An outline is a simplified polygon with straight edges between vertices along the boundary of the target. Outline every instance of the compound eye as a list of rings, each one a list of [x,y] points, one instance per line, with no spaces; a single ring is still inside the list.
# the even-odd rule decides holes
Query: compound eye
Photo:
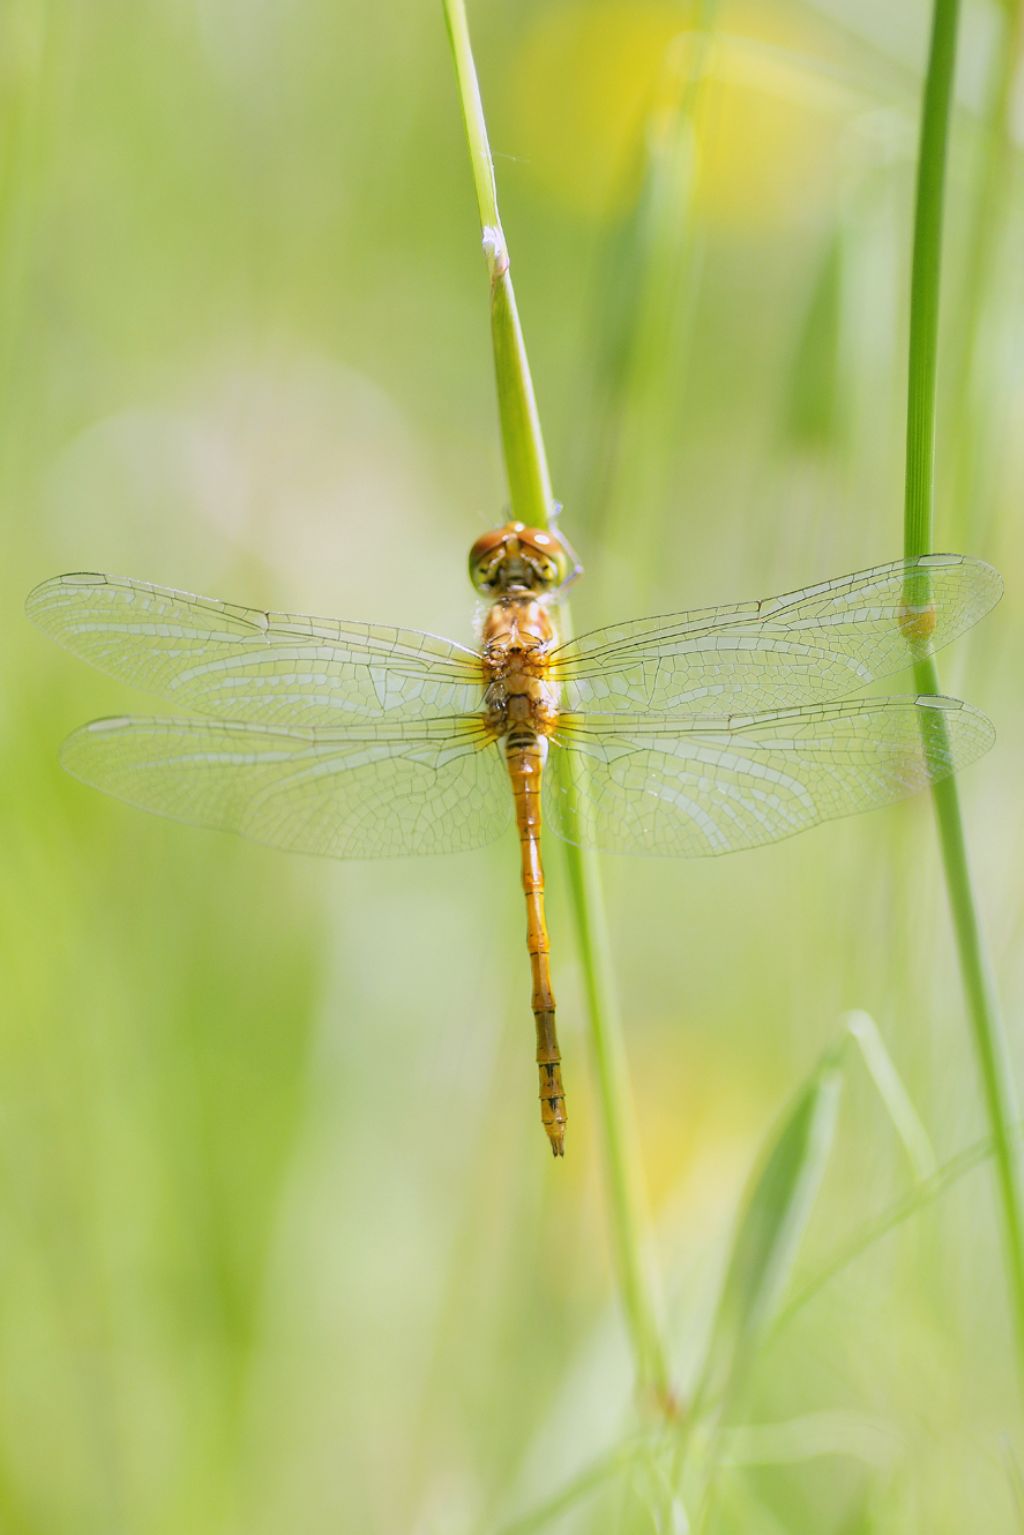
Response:
[[[568,559],[561,547],[552,539],[552,549],[533,563],[539,580],[544,589],[554,589],[562,585],[567,578],[569,571]]]
[[[561,585],[569,574],[569,561],[557,536],[553,532],[532,528],[524,530],[520,537],[520,542],[527,559],[534,581],[539,589],[548,590]]]
[[[491,530],[477,539],[469,553],[469,573],[471,582],[476,589],[482,592],[493,590],[505,554],[505,529]]]

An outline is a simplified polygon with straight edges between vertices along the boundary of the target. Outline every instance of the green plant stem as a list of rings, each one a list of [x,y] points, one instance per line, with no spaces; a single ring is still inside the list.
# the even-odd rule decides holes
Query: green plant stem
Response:
[[[904,550],[909,558],[931,552],[933,544],[937,342],[944,191],[960,0],[935,0],[930,53],[923,101],[914,228],[909,363]],[[1020,1373],[1024,1384],[1024,1232],[1019,1165],[1010,1128],[1017,1116],[1007,1044],[981,930],[971,879],[956,779],[951,777],[935,787],[934,796],[942,855],[976,1057],[994,1149]],[[915,667],[917,686],[921,693],[940,693],[937,665],[930,657]]]
[[[904,534],[906,555],[912,557],[931,551],[934,498],[935,421],[939,300],[946,167],[960,0],[935,0],[931,43],[922,110],[916,192],[912,263]]]
[[[610,969],[608,935],[598,866],[594,854],[567,843],[570,889],[581,954],[607,1169],[614,1257],[622,1301],[631,1339],[639,1390],[667,1408],[670,1402],[669,1377],[646,1256],[645,1221],[622,1035]],[[529,366],[511,280],[508,249],[500,223],[493,166],[463,0],[443,0],[472,165],[491,288],[491,321],[500,419],[513,516],[532,526],[548,528],[554,505],[550,477]],[[565,638],[572,633],[568,604],[562,604],[561,627]]]
[[[567,842],[566,857],[580,949],[605,1148],[616,1264],[624,1309],[628,1316],[640,1390],[668,1413],[672,1410],[669,1370],[659,1328],[648,1259],[635,1134],[623,1038],[614,982],[610,972],[610,946],[598,862],[591,852]]]
[[[554,503],[542,431],[510,273],[509,255],[498,211],[494,170],[463,0],[445,0],[444,8],[454,59],[482,229],[482,241],[490,279],[490,316],[502,438],[513,516],[531,526],[547,527]]]

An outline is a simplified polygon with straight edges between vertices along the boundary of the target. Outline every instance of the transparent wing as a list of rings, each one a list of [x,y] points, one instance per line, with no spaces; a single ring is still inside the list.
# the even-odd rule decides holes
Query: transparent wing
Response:
[[[657,717],[642,721],[614,715],[571,715],[561,718],[545,778],[545,812],[548,823],[564,840],[609,851],[686,856],[715,855],[776,841],[816,824],[895,802],[971,763],[990,748],[995,730],[985,715],[953,698],[926,696],[859,700],[719,720]]]
[[[96,574],[59,576],[38,586],[27,599],[28,616],[69,650],[117,679],[163,695],[188,708],[225,719],[306,727],[342,728],[348,721],[389,716],[411,720],[478,710],[485,691],[480,659],[473,651],[418,631],[256,610],[135,581]]]
[[[439,719],[422,725],[381,722],[327,735],[244,724],[179,720],[117,718],[93,722],[72,734],[63,747],[62,763],[74,776],[137,807],[184,822],[231,831],[279,848],[342,858],[364,858],[469,850],[493,841],[511,820],[512,800],[502,753],[478,719]]]
[[[916,560],[901,561],[759,602],[646,619],[594,631],[553,650],[550,657],[550,679],[562,685],[563,705],[570,710],[592,707],[619,712],[680,711],[707,714],[775,708],[841,697],[940,648],[977,621],[998,601],[1003,586],[999,574],[984,562],[957,555],[931,555]]]

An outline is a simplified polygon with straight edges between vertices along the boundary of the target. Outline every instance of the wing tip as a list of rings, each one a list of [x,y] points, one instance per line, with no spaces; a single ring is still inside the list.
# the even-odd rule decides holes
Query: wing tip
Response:
[[[51,605],[49,599],[56,595],[77,587],[95,587],[110,584],[110,577],[103,573],[83,571],[64,573],[45,579],[34,586],[25,597],[24,608],[26,616],[34,623],[45,630],[50,627],[45,621],[44,615]]]
[[[912,563],[919,568],[936,569],[966,567],[984,577],[986,584],[985,595],[988,599],[978,616],[982,616],[998,603],[1005,591],[1005,580],[998,568],[983,558],[970,554],[947,552],[937,552],[916,557]]]
[[[64,770],[80,781],[89,783],[91,780],[83,778],[75,764],[77,754],[79,749],[98,736],[124,730],[140,723],[147,724],[151,722],[135,717],[123,715],[104,717],[86,722],[74,729],[64,740],[59,749],[58,760]]]

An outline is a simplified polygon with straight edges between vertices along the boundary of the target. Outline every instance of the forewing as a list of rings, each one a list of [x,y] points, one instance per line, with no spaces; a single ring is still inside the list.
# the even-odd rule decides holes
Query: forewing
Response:
[[[640,620],[588,633],[554,650],[549,657],[549,679],[561,685],[564,706],[570,710],[593,708],[617,712],[678,711],[704,715],[776,708],[842,697],[933,652],[971,626],[996,603],[1003,589],[999,574],[984,562],[957,555],[933,555],[901,561],[759,602]]]
[[[931,697],[857,700],[713,721],[663,717],[640,722],[626,716],[570,715],[561,719],[545,777],[547,823],[565,840],[609,851],[684,856],[716,855],[773,842],[822,822],[893,803],[971,763],[989,749],[995,737],[992,725],[983,714],[953,698]]]
[[[62,763],[77,778],[144,810],[192,824],[232,831],[274,847],[341,858],[368,858],[469,850],[494,841],[511,819],[512,801],[502,754],[479,720],[435,720],[427,725],[383,723],[330,734],[261,728],[250,724],[176,720],[121,718],[97,721],[78,730],[64,744]]]
[[[304,727],[339,728],[351,721],[389,716],[412,720],[479,710],[485,689],[480,659],[473,651],[418,631],[251,609],[123,578],[79,573],[58,577],[37,587],[27,599],[27,615],[66,648],[116,679],[163,695],[186,708],[224,719]]]

